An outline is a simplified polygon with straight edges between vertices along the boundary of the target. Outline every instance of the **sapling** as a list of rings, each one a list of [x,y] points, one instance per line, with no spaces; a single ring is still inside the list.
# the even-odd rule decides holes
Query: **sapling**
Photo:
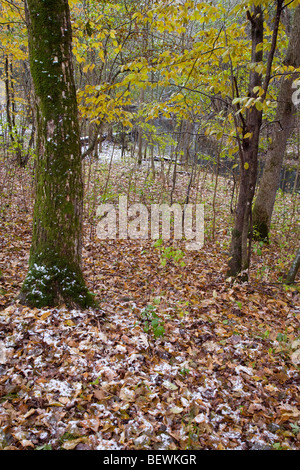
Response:
[[[164,323],[164,321],[160,318],[156,312],[156,308],[152,305],[149,305],[143,309],[141,313],[141,319],[143,320],[144,324],[144,329],[145,333],[149,333],[152,332],[156,340],[159,337],[163,337],[165,332]]]

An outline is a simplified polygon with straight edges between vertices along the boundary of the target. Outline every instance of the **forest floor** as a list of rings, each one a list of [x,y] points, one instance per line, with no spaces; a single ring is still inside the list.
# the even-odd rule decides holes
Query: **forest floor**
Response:
[[[249,281],[240,284],[225,277],[226,263],[232,218],[230,211],[231,187],[226,180],[218,179],[217,198],[214,206],[215,179],[201,172],[190,196],[205,204],[205,246],[199,251],[186,251],[184,242],[178,241],[156,246],[152,240],[99,240],[96,235],[95,207],[102,202],[117,202],[118,193],[129,194],[131,202],[161,202],[170,191],[171,180],[159,173],[151,180],[146,166],[133,173],[130,165],[119,162],[109,167],[98,164],[90,172],[87,162],[83,264],[86,281],[99,302],[99,308],[82,311],[61,305],[56,308],[32,309],[19,304],[17,296],[26,274],[31,240],[32,206],[32,180],[29,170],[3,168],[1,173],[0,280],[0,449],[110,449],[129,450],[144,449],[159,450],[242,449],[300,449],[300,396],[299,392],[300,340],[300,283],[287,288],[282,282],[299,239],[299,195],[280,194],[277,201],[271,243],[263,246],[255,243]],[[173,201],[183,203],[190,176],[183,170],[178,176]],[[167,246],[173,246],[173,252],[166,250]]]

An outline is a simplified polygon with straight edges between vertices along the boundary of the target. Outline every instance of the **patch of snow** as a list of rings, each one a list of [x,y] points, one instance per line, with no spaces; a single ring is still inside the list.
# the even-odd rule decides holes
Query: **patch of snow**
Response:
[[[70,397],[74,396],[74,389],[78,391],[80,391],[82,387],[82,384],[78,382],[73,384],[72,383],[73,387],[72,387],[66,382],[61,381],[56,379],[51,379],[48,383],[44,384],[44,389],[49,392],[53,391],[55,392],[59,392],[61,396]]]

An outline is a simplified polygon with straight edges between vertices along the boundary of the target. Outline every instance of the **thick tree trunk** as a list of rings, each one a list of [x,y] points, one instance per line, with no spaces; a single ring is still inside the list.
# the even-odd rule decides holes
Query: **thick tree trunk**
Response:
[[[293,131],[295,125],[296,107],[292,101],[292,96],[294,92],[292,85],[299,75],[289,74],[282,81],[279,93],[276,115],[272,136],[272,142],[268,150],[264,169],[253,211],[253,220],[254,234],[255,238],[268,241],[272,214],[276,197],[276,193],[280,182],[280,174],[286,148],[287,141]],[[286,58],[283,64],[295,67],[300,67],[300,6],[298,6],[295,11],[293,26]]]
[[[57,305],[62,303],[84,307],[92,303],[93,296],[89,293],[84,282],[81,269],[83,194],[80,141],[75,87],[73,72],[71,48],[71,27],[68,0],[26,0],[26,13],[29,41],[30,64],[36,97],[38,154],[36,172],[36,197],[34,210],[33,231],[28,274],[21,290],[20,301],[28,305],[40,307]]]

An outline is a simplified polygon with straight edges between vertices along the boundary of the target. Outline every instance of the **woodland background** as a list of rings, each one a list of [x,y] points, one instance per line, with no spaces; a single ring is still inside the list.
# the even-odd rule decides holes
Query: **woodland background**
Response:
[[[82,271],[89,290],[94,293],[99,306],[84,310],[66,305],[35,307],[24,305],[17,299],[27,274],[32,233],[37,158],[37,131],[34,89],[30,71],[24,3],[3,1],[0,8],[1,65],[0,248],[0,449],[127,449],[199,450],[204,449],[300,449],[299,366],[300,362],[299,297],[299,277],[285,281],[299,248],[299,107],[293,111],[293,121],[282,156],[279,183],[274,179],[276,197],[267,239],[253,236],[248,247],[251,256],[246,279],[228,276],[227,265],[242,172],[247,169],[240,157],[240,143],[250,138],[242,123],[252,107],[263,114],[259,141],[257,194],[278,121],[278,97],[283,79],[289,74],[296,80],[299,67],[285,63],[299,1],[287,2],[282,11],[267,94],[260,86],[248,97],[251,72],[265,77],[272,43],[277,2],[218,2],[92,1],[69,1],[73,36],[73,58],[82,149],[82,169],[84,177]],[[99,240],[96,235],[98,205],[105,202],[118,203],[119,194],[127,195],[129,203],[205,203],[205,247],[197,252],[184,251],[185,241]],[[254,3],[264,10],[263,61],[254,65],[249,14]]]

